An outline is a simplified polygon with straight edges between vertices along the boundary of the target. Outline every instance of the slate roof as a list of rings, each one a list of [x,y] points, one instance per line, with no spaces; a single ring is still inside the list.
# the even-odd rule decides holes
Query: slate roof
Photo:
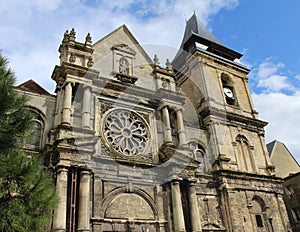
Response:
[[[184,55],[184,51],[188,53],[193,53],[196,49],[206,53],[213,55],[231,62],[235,62],[235,59],[240,59],[243,55],[227,47],[212,34],[197,17],[194,12],[192,17],[186,22],[186,26],[184,36],[181,45],[180,49],[176,55],[172,63],[172,64],[178,71],[182,65],[182,61],[186,55]],[[197,42],[207,47],[206,49],[197,47]]]
[[[269,153],[270,158],[271,157],[273,150],[277,141],[278,140],[275,140],[267,144],[267,149]]]
[[[184,35],[183,42],[182,40],[181,48],[183,48],[184,44],[194,35],[195,35],[219,45],[224,46],[206,27],[204,25],[197,17],[195,13],[194,13],[192,17],[187,21]]]

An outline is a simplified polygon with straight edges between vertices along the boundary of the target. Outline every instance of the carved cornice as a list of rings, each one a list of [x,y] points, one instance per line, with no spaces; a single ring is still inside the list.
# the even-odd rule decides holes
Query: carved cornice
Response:
[[[62,66],[55,66],[54,70],[51,77],[54,81],[55,80],[58,86],[61,86],[62,84],[66,79],[68,75],[71,75],[79,77],[85,77],[86,79],[90,79],[92,80],[98,77],[99,73],[99,72],[93,69],[91,69],[87,67],[80,66],[75,64],[71,64],[66,62],[64,62],[60,65]]]

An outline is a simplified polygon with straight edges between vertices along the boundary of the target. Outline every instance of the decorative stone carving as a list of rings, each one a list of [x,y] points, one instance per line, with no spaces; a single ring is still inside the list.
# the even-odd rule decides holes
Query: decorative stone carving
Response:
[[[62,42],[63,44],[68,43],[69,39],[69,33],[67,29],[66,32],[64,34],[63,41]]]
[[[87,64],[87,65],[89,68],[93,67],[94,63],[92,56],[90,57],[89,58]]]
[[[122,74],[129,75],[129,64],[126,58],[122,57],[119,61],[119,73]]]
[[[75,63],[76,59],[76,57],[74,53],[72,53],[69,59],[70,64],[71,63]]]
[[[166,61],[166,69],[171,72],[173,71],[173,68],[171,63],[168,58]]]
[[[132,157],[140,155],[145,153],[148,147],[150,138],[150,134],[148,126],[144,120],[140,116],[134,112],[128,110],[122,109],[117,109],[109,112],[106,116],[104,120],[103,129],[104,138],[106,143],[109,147],[112,150],[123,156]]]
[[[70,30],[69,39],[70,42],[75,42],[76,37],[76,33],[74,28],[72,28],[71,32]]]
[[[160,63],[159,62],[158,56],[155,54],[153,59],[155,66],[159,66]]]
[[[90,34],[91,33],[88,33],[85,39],[85,45],[88,46],[92,46],[92,38]]]

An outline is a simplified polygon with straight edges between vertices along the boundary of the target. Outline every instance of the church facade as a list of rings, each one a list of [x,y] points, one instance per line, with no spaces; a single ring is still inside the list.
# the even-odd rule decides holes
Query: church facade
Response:
[[[77,41],[74,29],[65,33],[59,49],[61,63],[54,68],[52,78],[56,83],[56,95],[48,94],[33,83],[20,85],[18,89],[30,95],[30,107],[36,114],[37,127],[41,132],[39,140],[32,148],[41,150],[46,159],[46,164],[54,173],[57,194],[60,200],[52,220],[51,231],[60,232],[149,231],[204,231],[250,231],[289,231],[289,223],[283,200],[282,180],[274,175],[274,167],[270,161],[264,138],[264,127],[268,124],[258,119],[258,114],[254,109],[248,85],[248,69],[236,61],[243,55],[226,47],[209,32],[194,14],[187,22],[181,47],[171,63],[168,59],[165,65],[160,65],[158,57],[150,58],[124,24],[120,27],[94,44],[89,33],[83,43]]]

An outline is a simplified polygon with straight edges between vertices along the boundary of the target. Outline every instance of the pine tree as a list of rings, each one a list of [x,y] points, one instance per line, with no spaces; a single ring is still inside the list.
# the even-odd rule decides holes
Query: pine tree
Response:
[[[57,203],[57,199],[51,175],[43,166],[41,158],[36,154],[31,153],[22,149],[22,143],[31,136],[32,120],[32,116],[30,112],[26,107],[26,97],[14,90],[15,78],[14,73],[9,69],[7,60],[0,54],[0,231],[11,232],[23,232],[44,231],[45,225],[50,222],[52,212]]]

